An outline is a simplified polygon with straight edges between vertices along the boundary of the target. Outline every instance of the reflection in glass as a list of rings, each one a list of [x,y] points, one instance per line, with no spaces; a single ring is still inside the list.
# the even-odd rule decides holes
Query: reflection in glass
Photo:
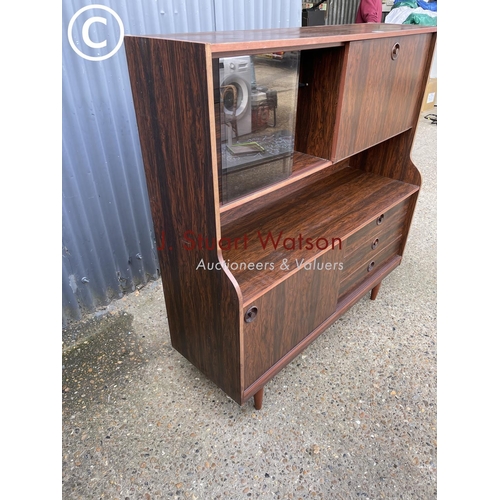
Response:
[[[249,55],[219,59],[219,72],[215,76],[216,97],[219,101],[220,143],[220,175],[221,201],[225,203],[286,178],[291,174],[293,159],[296,107],[298,83],[299,52],[280,52],[271,54]]]

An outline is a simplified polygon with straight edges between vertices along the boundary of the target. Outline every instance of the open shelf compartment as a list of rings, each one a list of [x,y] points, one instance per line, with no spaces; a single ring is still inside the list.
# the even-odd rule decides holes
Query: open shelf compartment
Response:
[[[326,178],[303,188],[290,198],[282,199],[222,226],[222,239],[220,244],[225,262],[238,283],[242,293],[245,306],[281,282],[300,268],[328,251],[338,249],[351,234],[417,191],[417,186],[349,167],[345,167]]]

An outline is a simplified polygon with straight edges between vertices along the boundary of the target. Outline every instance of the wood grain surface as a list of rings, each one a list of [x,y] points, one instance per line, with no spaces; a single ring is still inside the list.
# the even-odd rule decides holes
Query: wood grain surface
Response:
[[[148,35],[152,38],[168,39],[186,42],[208,44],[214,57],[220,57],[259,53],[265,51],[276,51],[297,50],[313,48],[339,46],[351,41],[416,34],[437,32],[437,27],[423,27],[415,25],[383,24],[372,23],[370,24],[357,24],[330,26],[316,26],[297,28],[246,30],[160,35]]]
[[[273,269],[261,270],[237,269],[232,271],[240,286],[245,306],[298,270],[296,262],[309,262],[329,249],[320,249],[316,243],[310,250],[304,245],[299,249],[298,237],[309,238],[314,242],[324,244],[323,239],[330,241],[334,238],[345,240],[375,217],[388,210],[418,190],[416,186],[346,167],[332,175],[302,189],[289,198],[278,201],[222,227],[223,237],[232,242],[247,236],[247,246],[237,245],[223,251],[224,259],[237,264],[253,262],[273,263]],[[286,237],[295,239],[295,248],[290,248],[294,242],[285,242]],[[285,258],[290,269],[283,269],[281,265]],[[279,244],[274,245],[280,236]]]
[[[126,37],[125,44],[150,202],[157,242],[165,241],[165,248],[158,251],[172,345],[236,401],[241,402],[240,345],[240,302],[237,289],[223,269],[211,271],[196,269],[200,261],[217,263],[221,260],[220,249],[199,249],[187,250],[186,232],[216,237],[220,232],[218,225],[218,201],[216,185],[214,150],[215,137],[207,133],[212,128],[210,76],[211,72],[205,46],[158,39]]]

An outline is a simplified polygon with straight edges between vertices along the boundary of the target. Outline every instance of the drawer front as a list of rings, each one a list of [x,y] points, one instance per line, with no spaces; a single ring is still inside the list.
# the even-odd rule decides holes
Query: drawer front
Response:
[[[367,278],[374,274],[377,271],[393,256],[398,255],[401,244],[401,236],[388,244],[372,257],[363,262],[363,264],[348,275],[341,282],[339,290],[339,296],[340,298],[351,291],[363,282]]]
[[[247,311],[243,329],[244,335],[244,385],[246,389],[335,311],[342,272],[339,267],[343,257],[343,250],[334,249],[316,259],[316,269],[302,269],[275,287],[251,304]]]
[[[384,213],[380,214],[372,221],[347,239],[345,243],[344,274],[343,279],[347,279],[348,275],[360,266],[363,262],[376,254],[390,242],[396,239],[402,235],[406,215],[410,199],[408,199]]]

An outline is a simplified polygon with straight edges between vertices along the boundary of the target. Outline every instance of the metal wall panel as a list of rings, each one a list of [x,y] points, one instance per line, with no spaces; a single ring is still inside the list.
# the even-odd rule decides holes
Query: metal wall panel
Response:
[[[62,255],[63,327],[143,284],[159,277],[158,261],[124,49],[122,42],[122,34],[148,34],[300,26],[301,2],[297,0],[147,0],[138,1],[103,0],[96,4],[79,0],[63,0],[62,24],[63,66],[63,136],[62,155],[63,161],[62,184],[63,205],[62,222]]]
[[[361,0],[328,0],[326,24],[331,25],[350,24],[355,22],[356,14]]]
[[[215,12],[215,26],[217,31],[230,30],[276,28],[296,27],[301,26],[301,22],[302,2],[295,0],[283,0],[279,1],[259,0],[214,0]]]

